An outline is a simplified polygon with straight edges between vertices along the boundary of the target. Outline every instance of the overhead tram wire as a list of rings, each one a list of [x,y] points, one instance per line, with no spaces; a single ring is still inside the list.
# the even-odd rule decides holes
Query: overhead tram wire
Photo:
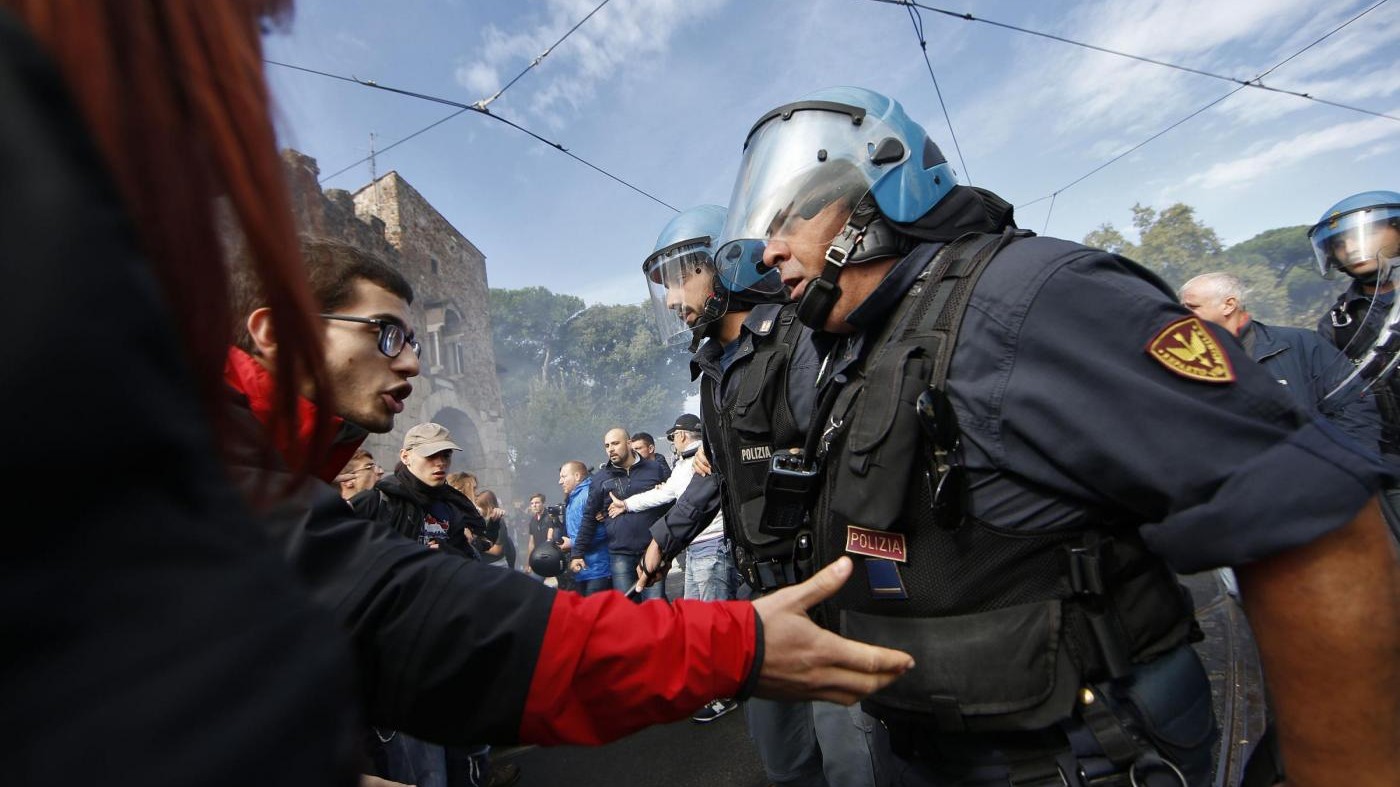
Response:
[[[512,121],[486,109],[444,98],[379,84],[372,80],[363,80],[271,60],[264,60],[269,64],[348,82],[367,87],[455,107],[463,111],[470,111],[503,123],[561,152],[593,170],[674,212],[679,213],[679,209],[642,189],[575,154],[559,143],[547,139]],[[400,141],[400,143],[427,130],[430,126]],[[436,125],[448,119],[444,118],[431,125]],[[364,158],[353,167],[368,160]]]
[[[962,168],[962,173],[965,177],[968,185],[972,185],[972,179],[961,150],[953,126],[950,114],[945,103],[927,52],[927,43],[923,30],[923,22],[921,14],[916,6],[908,5],[906,7],[918,39],[926,65],[934,86],[941,107]]]
[[[1220,97],[1197,109],[1182,119],[1159,131],[1147,139],[1123,152],[1066,185],[1045,196],[1017,206],[1022,209],[1050,198],[1053,211],[1054,199],[1063,192],[1156,139],[1239,92],[1252,83],[1246,82]],[[1381,0],[1325,34],[1260,74],[1256,79],[1260,79],[1355,22],[1387,0]],[[1048,232],[1049,216],[1047,212],[1046,231]]]
[[[1017,32],[1048,39],[1099,52],[1232,83],[1242,86],[1295,97],[1350,111],[1400,122],[1400,116],[1394,115],[1320,98],[1308,93],[1265,85],[1260,81],[1274,69],[1247,80],[1215,73],[1091,44],[1043,32],[978,17],[971,14],[952,11],[908,0],[870,0],[874,2],[910,7],[926,10],[964,21],[981,23]],[[1389,1],[1379,0],[1350,20],[1356,20]],[[1292,58],[1302,54],[1305,49],[1295,53]],[[1283,65],[1287,60],[1278,64]]]
[[[357,161],[319,179],[317,183],[324,183],[359,166],[388,151],[462,114],[469,110],[459,109],[434,122]]]

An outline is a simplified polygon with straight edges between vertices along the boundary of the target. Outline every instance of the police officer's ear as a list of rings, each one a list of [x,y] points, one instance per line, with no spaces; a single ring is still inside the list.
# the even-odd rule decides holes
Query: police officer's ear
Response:
[[[1234,296],[1227,296],[1222,303],[1222,309],[1224,314],[1228,316],[1236,312],[1239,307],[1239,299]]]
[[[270,307],[263,307],[255,310],[247,317],[246,324],[255,350],[254,354],[269,360],[274,360],[276,355],[277,341],[272,319],[272,313]]]

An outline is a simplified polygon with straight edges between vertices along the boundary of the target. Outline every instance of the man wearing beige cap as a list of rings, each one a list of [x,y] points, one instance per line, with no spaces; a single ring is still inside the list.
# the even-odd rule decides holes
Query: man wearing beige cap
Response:
[[[350,504],[356,513],[366,518],[386,523],[396,531],[433,549],[445,547],[452,551],[475,556],[465,530],[480,531],[485,523],[471,500],[446,482],[454,452],[461,449],[452,440],[449,430],[437,423],[428,422],[414,426],[406,433],[400,455],[401,465],[373,488],[351,498]]]

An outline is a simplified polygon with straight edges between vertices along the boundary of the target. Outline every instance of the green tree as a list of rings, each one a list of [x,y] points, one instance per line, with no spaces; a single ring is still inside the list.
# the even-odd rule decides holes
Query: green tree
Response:
[[[1232,272],[1246,284],[1246,308],[1262,322],[1311,328],[1344,284],[1321,279],[1314,269],[1311,248],[1306,237],[1307,226],[1274,228],[1226,249],[1213,229],[1198,221],[1192,208],[1179,202],[1161,211],[1139,204],[1133,206],[1133,224],[1140,237],[1136,245],[1110,224],[1104,224],[1086,236],[1083,243],[1126,256],[1156,271],[1175,289],[1196,275],[1217,271]]]
[[[1138,204],[1133,205],[1133,223],[1140,236],[1136,260],[1158,272],[1174,288],[1179,288],[1187,279],[1213,268],[1222,245],[1215,231],[1197,221],[1193,208],[1178,202],[1159,213],[1152,208]]]
[[[493,339],[506,414],[509,453],[520,488],[548,490],[556,481],[560,463],[574,458],[593,464],[600,458],[603,432],[616,424],[632,429],[659,429],[677,414],[694,388],[689,378],[688,356],[682,348],[662,346],[652,331],[650,312],[642,305],[585,307],[580,298],[537,287],[514,290],[492,289]]]

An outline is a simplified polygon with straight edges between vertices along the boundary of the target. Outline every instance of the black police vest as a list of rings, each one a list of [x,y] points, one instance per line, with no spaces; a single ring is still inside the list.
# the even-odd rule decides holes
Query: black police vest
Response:
[[[701,414],[705,429],[706,451],[721,473],[721,505],[729,538],[733,541],[736,565],[751,587],[760,592],[791,584],[795,579],[793,564],[793,537],[766,534],[761,527],[765,513],[765,487],[772,455],[802,446],[806,430],[792,412],[788,403],[788,368],[794,347],[802,333],[794,305],[785,306],[777,315],[777,326],[765,336],[754,335],[754,351],[751,357],[736,362],[744,365],[729,371],[740,378],[731,382],[730,401],[722,402],[721,381],[705,374],[701,387]]]
[[[865,345],[865,357],[843,374],[844,386],[827,385],[817,412],[826,426],[822,487],[811,519],[817,566],[849,553],[857,560],[856,576],[819,610],[820,622],[848,637],[910,652],[920,667],[869,698],[863,707],[878,719],[939,733],[1039,730],[1071,717],[1080,689],[1093,682],[1121,676],[1198,635],[1190,599],[1165,563],[1146,549],[1134,528],[1108,527],[1046,533],[1014,531],[968,516],[944,522],[935,514],[932,452],[915,407],[925,389],[943,387],[964,313],[979,274],[1000,249],[1017,238],[1009,229],[1004,235],[965,236],[942,248],[904,299],[883,335]],[[862,563],[887,558],[898,570],[880,572],[893,583],[867,581]],[[873,552],[889,554],[889,558],[862,557]]]

